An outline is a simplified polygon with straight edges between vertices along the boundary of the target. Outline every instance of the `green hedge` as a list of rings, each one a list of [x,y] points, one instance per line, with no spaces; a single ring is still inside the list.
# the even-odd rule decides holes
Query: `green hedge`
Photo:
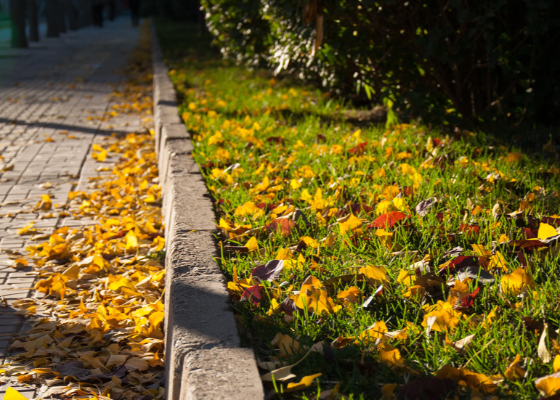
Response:
[[[263,19],[260,0],[201,0],[201,4],[206,12],[206,21],[208,29],[215,36],[215,43],[221,50],[224,57],[235,59],[240,62],[245,62],[249,64],[262,66],[266,64],[266,58],[271,42],[269,23]]]
[[[558,122],[560,115],[560,53],[557,48],[560,31],[560,2],[556,0],[496,0],[491,2],[480,0],[421,1],[381,0],[376,1],[338,0],[203,0],[207,23],[225,57],[252,64],[267,64],[278,72],[285,71],[302,79],[315,81],[325,88],[347,94],[358,93],[389,104],[406,116],[419,117],[428,122],[450,123],[461,120],[484,124],[507,121],[511,125]]]

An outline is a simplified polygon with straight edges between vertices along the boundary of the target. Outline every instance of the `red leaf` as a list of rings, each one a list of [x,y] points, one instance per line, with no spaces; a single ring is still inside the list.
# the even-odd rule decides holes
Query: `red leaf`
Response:
[[[281,310],[287,314],[285,315],[292,316],[293,316],[293,313],[297,311],[297,308],[294,301],[290,298],[286,298],[280,305]]]
[[[263,265],[261,265],[253,269],[251,272],[252,277],[257,277],[265,281],[272,281],[278,278],[283,268],[284,260],[272,260]]]
[[[358,145],[349,150],[348,149],[348,153],[356,156],[365,153],[365,151],[368,143],[367,141],[365,142],[359,143]]]
[[[478,225],[470,225],[461,223],[459,228],[459,232],[464,233],[479,233],[480,230],[480,226]]]
[[[556,228],[560,227],[560,218],[558,217],[543,217],[541,220],[541,222],[551,225]]]
[[[528,266],[528,264],[527,259],[523,250],[519,250],[517,253],[517,257],[520,263],[523,268],[527,268]]]
[[[455,273],[457,270],[465,268],[469,266],[478,266],[478,258],[474,256],[458,256],[443,268],[438,271],[439,274],[445,270],[450,273]]]
[[[539,247],[547,247],[548,245],[544,243],[539,240],[534,240],[523,239],[519,240],[515,240],[508,242],[509,246],[513,247],[513,250],[521,249],[531,251]]]
[[[289,236],[292,230],[297,225],[293,221],[286,219],[277,219],[266,225],[265,224],[265,228],[271,233],[277,233],[283,236]]]
[[[351,203],[349,207],[354,215],[358,215],[362,212],[366,214],[371,214],[374,210],[374,208],[369,206],[358,203]]]
[[[411,186],[404,186],[403,188],[402,186],[401,193],[405,196],[411,197],[414,193],[414,188]]]
[[[408,218],[408,215],[398,211],[390,211],[380,216],[371,223],[368,227],[379,228],[384,229],[391,228],[398,222],[404,219]]]
[[[255,306],[259,306],[262,298],[260,291],[260,285],[256,285],[245,289],[243,293],[242,292],[241,300],[246,299],[250,300]]]
[[[315,143],[325,143],[327,139],[324,135],[320,134],[319,134],[316,136]]]
[[[255,206],[265,211],[265,212],[269,212],[278,206],[272,203],[256,203]]]
[[[470,265],[478,266],[478,258],[474,256],[459,256],[450,263],[455,266],[456,269],[460,269],[465,268]]]
[[[277,144],[284,144],[285,142],[285,138],[276,136],[274,136],[266,139],[267,142],[273,142]]]
[[[474,303],[475,298],[481,289],[478,286],[473,292],[461,299],[461,308],[467,308],[473,305]]]
[[[537,233],[532,230],[528,228],[522,228],[522,237],[525,239],[529,239],[538,238],[538,237]]]

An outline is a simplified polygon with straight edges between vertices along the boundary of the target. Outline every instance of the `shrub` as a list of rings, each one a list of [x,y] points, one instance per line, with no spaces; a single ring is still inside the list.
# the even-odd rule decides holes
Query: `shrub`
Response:
[[[560,80],[557,72],[560,68],[560,53],[555,48],[560,32],[560,3],[554,0],[498,0],[491,2],[479,0],[460,0],[421,2],[397,0],[361,1],[349,0],[312,0],[304,3],[299,0],[205,0],[207,21],[225,56],[256,64],[266,60],[277,72],[286,71],[306,80],[316,80],[321,86],[348,94],[358,91],[377,101],[384,101],[410,117],[420,117],[429,122],[455,122],[459,120],[488,124],[497,121],[508,121],[513,125],[529,122],[557,123],[560,113]]]
[[[260,0],[202,0],[201,3],[206,13],[206,22],[209,30],[215,38],[214,43],[219,46],[224,57],[229,58],[255,66],[265,64],[266,56],[270,43],[270,29],[269,22],[262,17]]]

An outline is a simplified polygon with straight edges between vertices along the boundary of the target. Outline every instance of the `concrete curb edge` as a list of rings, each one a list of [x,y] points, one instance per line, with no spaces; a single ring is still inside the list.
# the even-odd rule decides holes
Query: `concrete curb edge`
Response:
[[[224,277],[214,258],[219,256],[214,237],[216,216],[203,178],[191,155],[193,147],[185,126],[178,114],[175,91],[164,64],[158,39],[152,25],[152,52],[153,66],[155,141],[158,158],[160,184],[162,190],[166,245],[165,330],[166,398],[170,400],[219,399],[263,399],[264,393],[252,349],[240,348],[240,341],[233,313],[228,305],[229,298]]]

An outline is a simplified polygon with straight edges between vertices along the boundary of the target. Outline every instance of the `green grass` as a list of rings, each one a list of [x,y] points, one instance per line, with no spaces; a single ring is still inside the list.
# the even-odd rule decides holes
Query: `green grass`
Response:
[[[180,112],[196,146],[193,155],[201,167],[224,226],[219,235],[222,252],[221,265],[230,282],[236,275],[251,287],[251,269],[275,258],[280,249],[288,249],[292,260],[304,259],[284,268],[276,281],[261,283],[262,300],[258,306],[241,297],[243,288],[231,282],[232,304],[245,345],[253,347],[259,361],[297,362],[305,353],[305,348],[283,358],[271,341],[278,333],[289,335],[308,348],[321,341],[328,343],[328,352],[312,353],[293,369],[296,383],[304,376],[322,373],[307,389],[275,395],[279,398],[314,398],[339,383],[340,392],[354,399],[380,399],[384,384],[403,384],[436,374],[445,364],[496,379],[496,388],[464,378],[458,379],[457,398],[470,398],[473,389],[490,392],[499,398],[533,399],[539,396],[534,379],[553,373],[552,362],[543,363],[537,351],[544,324],[548,326],[547,348],[553,358],[557,354],[556,337],[560,325],[558,297],[560,272],[558,250],[553,244],[525,254],[532,265],[524,269],[535,281],[535,290],[525,289],[520,297],[501,287],[503,277],[522,267],[511,242],[523,237],[524,232],[538,233],[539,219],[559,213],[558,168],[540,157],[528,157],[482,133],[460,132],[445,135],[436,129],[410,125],[357,127],[344,119],[346,104],[335,96],[298,85],[288,78],[273,78],[269,71],[252,71],[221,59],[206,37],[198,36],[194,27],[158,21],[157,26],[170,72],[180,96]],[[494,276],[496,282],[482,286],[477,279],[464,282],[463,295],[481,289],[471,306],[446,313],[458,316],[456,326],[426,335],[423,325],[429,306],[446,303],[460,286],[448,270],[438,271],[448,259],[444,252],[461,245],[461,256],[477,256],[476,263]],[[271,304],[293,298],[309,275],[319,279],[338,310],[316,313],[304,307],[288,318],[283,311],[272,312]],[[383,345],[359,338],[365,329],[383,320],[389,331],[406,330],[405,338],[385,340],[401,354],[401,367],[384,358]],[[262,229],[285,211],[272,209],[282,205],[297,208],[306,216],[285,236]],[[384,233],[368,224],[391,209],[409,215],[407,222],[385,230],[392,235],[390,244],[382,240]],[[338,219],[350,216],[352,204],[371,207],[372,212],[354,211],[363,224],[349,235],[341,235]],[[368,281],[358,270],[366,266],[384,266],[387,281]],[[518,354],[527,376],[509,380],[504,373]],[[409,270],[423,294],[407,297],[408,285],[397,278]],[[336,295],[352,287],[359,288],[358,303],[344,305]],[[423,218],[414,211],[418,202],[436,196],[438,201]],[[475,334],[472,344],[461,354],[447,343]],[[423,259],[435,274],[415,278],[415,264]],[[259,250],[240,254],[232,246],[243,246],[255,236]],[[383,282],[383,291],[365,308],[359,307]],[[481,258],[471,245],[480,244],[493,253]],[[266,390],[285,390],[288,383],[274,383],[265,383]],[[318,248],[301,245],[304,236],[321,243]],[[495,265],[500,253],[505,260],[502,270]],[[517,220],[508,214],[525,209]],[[478,234],[464,227],[479,224]],[[330,343],[353,337],[343,346]],[[338,285],[328,279],[346,276]],[[244,205],[250,211],[245,215],[239,212]],[[250,206],[251,202],[267,209]]]

